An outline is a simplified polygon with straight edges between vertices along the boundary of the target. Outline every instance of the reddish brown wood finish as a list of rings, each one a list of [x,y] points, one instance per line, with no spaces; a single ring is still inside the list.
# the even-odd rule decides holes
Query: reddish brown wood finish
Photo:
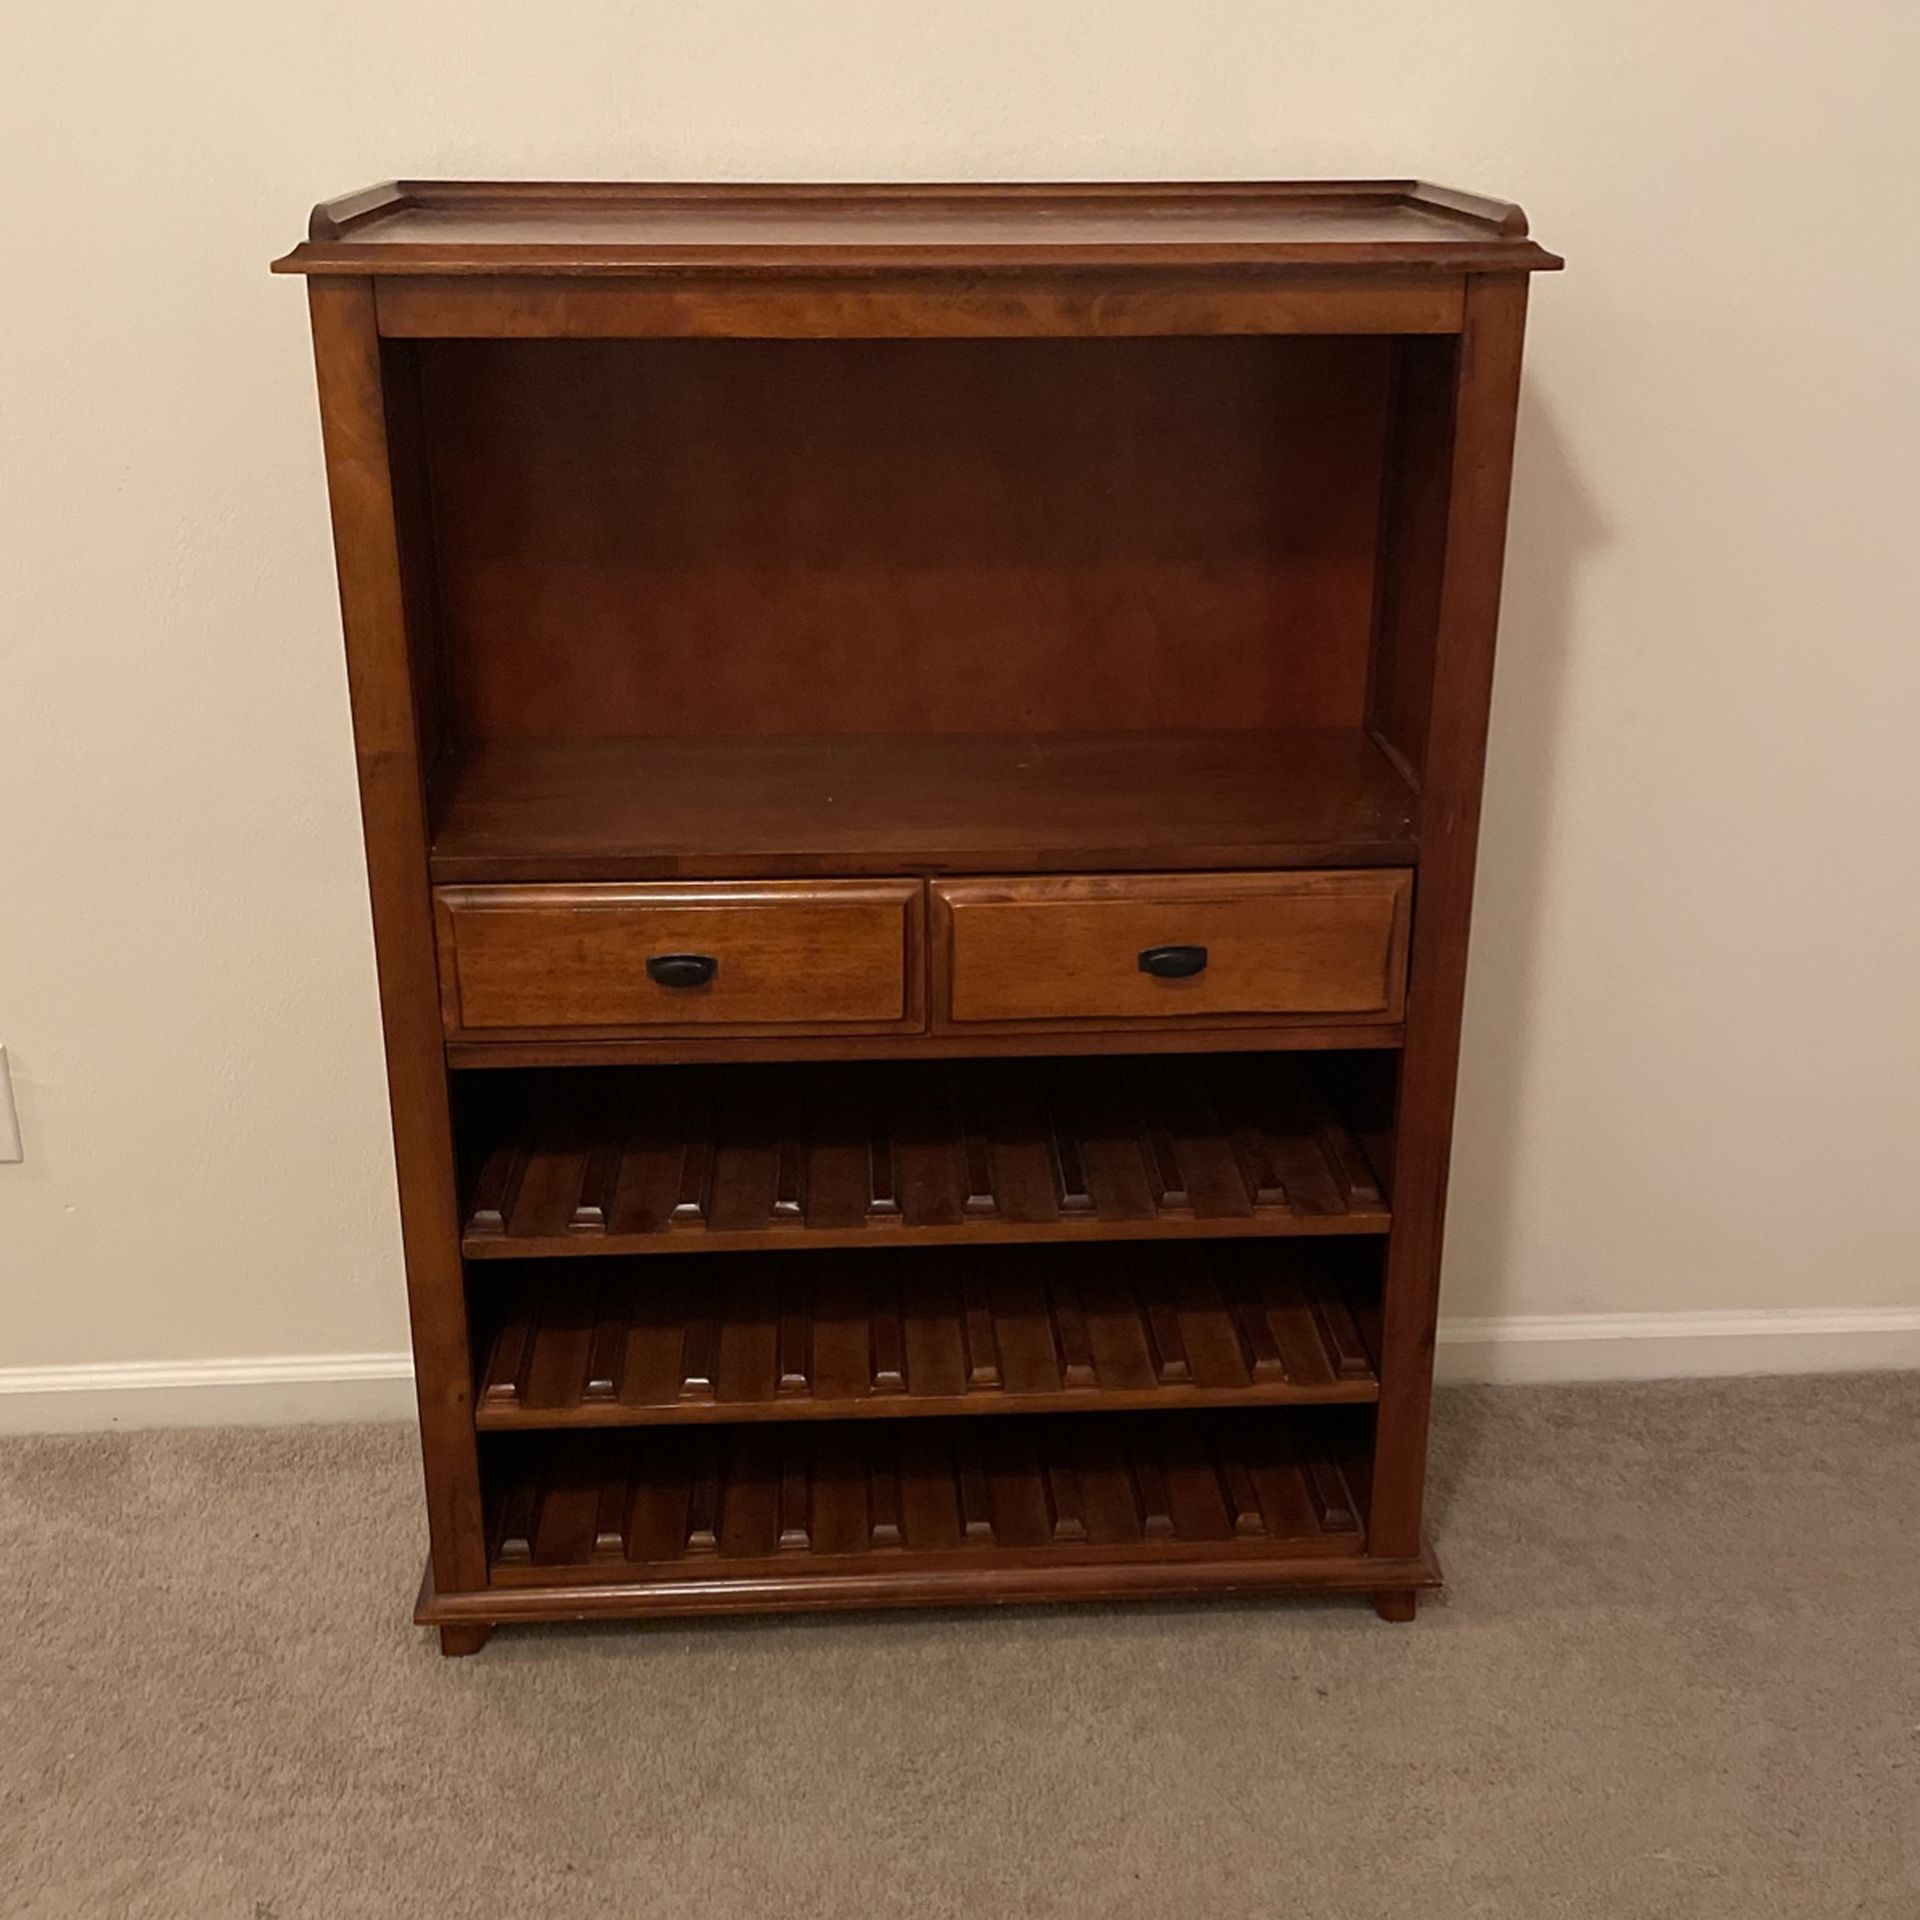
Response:
[[[425,635],[410,634],[387,432],[388,395],[368,284],[317,278],[308,288],[339,578],[392,1112],[434,1575],[443,1592],[478,1587],[486,1581],[462,1268],[458,1244],[446,1068],[437,1033],[434,940],[426,878],[426,832],[413,658],[431,650]]]
[[[1372,1523],[1377,1551],[1392,1557],[1419,1551],[1442,1241],[1481,797],[1528,286],[1524,276],[1488,276],[1475,282],[1457,351],[1450,408],[1420,408],[1398,469],[1408,499],[1422,501],[1435,484],[1430,468],[1444,470],[1447,534],[1443,547],[1420,549],[1437,579],[1418,593],[1433,606],[1428,699],[1408,720],[1422,773],[1419,891],[1393,1169],[1397,1227],[1388,1255],[1385,1346]],[[1436,431],[1443,410],[1452,431]]]
[[[1001,878],[937,883],[932,890],[933,1021],[938,1032],[1026,1030],[1037,1034],[1090,1026],[1231,1026],[1296,1019],[1398,1022],[1402,1011],[1411,874],[1392,869],[1371,872],[1179,874],[1063,879]],[[1180,965],[1177,947],[1198,970],[1165,978],[1149,970],[1157,954]]]
[[[464,1250],[474,1260],[811,1248],[1167,1237],[1383,1234],[1391,1222],[1369,1152],[1358,1136],[1362,1104],[1310,1059],[1234,1056],[725,1069],[697,1068],[554,1076],[487,1092],[465,1130],[475,1171],[467,1190]]]
[[[1243,1554],[1176,1559],[1150,1550],[1127,1555],[1077,1554],[1055,1562],[1036,1555],[978,1556],[967,1565],[942,1557],[888,1555],[877,1562],[824,1574],[819,1562],[793,1559],[764,1570],[732,1565],[658,1581],[603,1562],[561,1582],[532,1573],[479,1593],[447,1595],[423,1589],[414,1617],[422,1625],[566,1622],[761,1613],[1055,1603],[1167,1598],[1200,1599],[1242,1595],[1373,1595],[1391,1580],[1387,1617],[1394,1618],[1401,1593],[1439,1587],[1442,1575],[1431,1551],[1395,1562],[1373,1554]]]
[[[1345,275],[1319,270],[1238,268],[1230,270],[1170,269],[1139,286],[1106,274],[1069,271],[998,276],[946,270],[864,270],[858,275],[782,273],[682,281],[574,277],[539,280],[480,274],[458,278],[391,277],[376,283],[381,334],[392,338],[541,340],[1013,340],[1322,335],[1417,335],[1457,333],[1464,302],[1464,276],[1439,274]]]
[[[1295,1022],[1277,1019],[1269,1024],[1141,1030],[1139,1026],[1099,1026],[1068,1032],[967,1035],[931,1034],[840,1037],[770,1032],[745,1038],[704,1036],[657,1039],[451,1042],[447,1048],[448,1065],[461,1069],[662,1064],[882,1060],[1026,1059],[1042,1043],[1050,1055],[1100,1056],[1211,1053],[1230,1045],[1248,1054],[1371,1050],[1396,1053],[1405,1038],[1402,1024]]]
[[[1395,1621],[1440,1577],[1420,1524],[1447,1162],[1527,275],[1556,265],[1507,203],[1393,181],[1112,187],[724,187],[403,183],[327,204],[282,267],[310,281],[393,1111],[432,1541],[417,1617],[468,1653],[501,1621],[1253,1591],[1366,1592]],[[1207,945],[1214,977],[1164,1016],[1108,976],[1105,901],[1126,941]],[[727,969],[692,1020],[639,988],[680,930]],[[1348,915],[1307,939],[1290,904],[1313,899]],[[879,933],[826,912],[858,895],[889,917]],[[1203,935],[1162,919],[1205,908]]]
[[[1133,1249],[1008,1249],[985,1258],[966,1252],[731,1258],[686,1267],[598,1263],[591,1269],[521,1269],[497,1282],[506,1289],[481,1382],[477,1422],[483,1430],[1177,1408],[1216,1405],[1368,1403],[1378,1395],[1368,1328],[1377,1327],[1377,1263],[1321,1244],[1284,1249],[1217,1242],[1202,1246],[1142,1244]]]
[[[398,182],[317,205],[306,241],[275,265],[280,271],[390,275],[542,274],[659,274],[662,269],[700,269],[715,276],[918,269],[1001,272],[1058,269],[1292,268],[1416,272],[1526,271],[1557,267],[1560,261],[1528,239],[1526,216],[1513,204],[1411,180],[1314,182],[756,185],[634,183]]]
[[[1391,760],[1357,727],[1271,731],[952,734],[941,732],[796,736],[486,742],[459,750],[442,770],[432,857],[439,881],[469,883],[1027,871],[1071,872],[1405,865],[1416,855],[1415,794]]]
[[[1377,338],[967,342],[425,343],[418,349],[429,438],[438,586],[456,733],[466,741],[668,736],[954,732],[1358,728],[1362,722],[1391,349]]]
[[[918,881],[777,881],[752,884],[442,888],[435,893],[444,1017],[448,1038],[634,1037],[648,1033],[918,1032],[925,1021],[924,888]],[[710,976],[686,985],[659,971],[676,963],[707,967]]]
[[[1160,1568],[1348,1557],[1364,1551],[1363,1507],[1346,1468],[1350,1425],[1219,1409],[1203,1413],[1039,1419],[763,1424],[497,1439],[491,1558],[495,1588],[620,1580],[667,1601],[681,1582],[808,1583],[827,1605],[836,1584],[859,1586],[893,1569],[904,1577],[973,1574],[984,1586],[1015,1565],[1053,1573],[1146,1561]]]

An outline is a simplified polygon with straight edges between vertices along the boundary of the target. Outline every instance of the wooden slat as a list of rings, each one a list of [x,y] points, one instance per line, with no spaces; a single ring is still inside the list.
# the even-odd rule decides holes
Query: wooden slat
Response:
[[[941,1563],[986,1568],[1010,1555],[1041,1557],[1056,1565],[1094,1559],[1353,1554],[1364,1546],[1359,1508],[1339,1461],[1339,1430],[1321,1428],[1322,1416],[1266,1413],[999,1422],[984,1447],[971,1423],[938,1421],[865,1428],[739,1428],[670,1436],[525,1436],[501,1464],[493,1530],[496,1578],[503,1583],[579,1578],[749,1580],[771,1561],[787,1576],[810,1564],[831,1575],[877,1561],[910,1572]]]
[[[1165,1056],[1124,1063],[1067,1057],[1027,1063],[793,1064],[780,1068],[628,1069],[597,1075],[598,1107],[569,1106],[546,1078],[497,1112],[467,1200],[463,1250],[475,1259],[752,1248],[765,1245],[858,1246],[884,1238],[927,1244],[1074,1239],[1385,1233],[1391,1219],[1367,1154],[1342,1118],[1335,1083],[1318,1067],[1282,1056]]]
[[[512,1270],[482,1377],[476,1423],[488,1429],[694,1424],[1132,1408],[1371,1402],[1376,1382],[1353,1302],[1365,1308],[1374,1262],[1357,1246],[1345,1261],[1312,1244],[1158,1242],[1100,1248],[893,1251],[863,1255],[732,1255],[686,1269],[616,1262]]]

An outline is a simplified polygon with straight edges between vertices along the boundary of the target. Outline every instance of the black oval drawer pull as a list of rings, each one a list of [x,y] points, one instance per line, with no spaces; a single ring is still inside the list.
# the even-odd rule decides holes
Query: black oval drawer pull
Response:
[[[705,985],[713,980],[717,972],[718,961],[714,956],[701,954],[668,954],[649,957],[645,963],[647,976],[657,984],[670,988],[687,988]]]
[[[1142,950],[1138,956],[1138,970],[1163,979],[1180,979],[1192,977],[1204,971],[1208,963],[1208,948],[1197,945],[1167,945]]]

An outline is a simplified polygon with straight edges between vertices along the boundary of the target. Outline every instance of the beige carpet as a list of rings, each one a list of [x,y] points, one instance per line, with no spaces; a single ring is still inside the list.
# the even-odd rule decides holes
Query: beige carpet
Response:
[[[411,1435],[373,1428],[37,1439],[0,1445],[0,1914],[258,1920],[485,1915],[1237,1917],[1494,1918],[1920,1915],[1920,1375],[1862,1379],[1456,1394],[1441,1402],[1437,1531],[1453,1584],[1413,1628],[1382,1626],[1362,1603],[1201,1605],[501,1632],[478,1659],[445,1662],[405,1620],[421,1559]]]

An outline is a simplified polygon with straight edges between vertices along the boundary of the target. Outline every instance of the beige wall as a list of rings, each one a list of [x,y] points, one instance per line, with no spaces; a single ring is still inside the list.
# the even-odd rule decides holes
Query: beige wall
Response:
[[[1572,271],[1537,284],[1456,1173],[1448,1310],[1473,1314],[1920,1304],[1920,865],[1913,857],[1920,674],[1920,282],[1910,193],[1920,32],[1907,0],[1839,5],[1258,3],[720,4],[104,4],[18,0],[7,31],[0,556],[0,1035],[15,1057],[29,1160],[0,1170],[0,1367],[398,1348],[404,1327],[347,726],[300,287],[265,275],[314,198],[395,174],[766,178],[1356,175],[1411,172],[1521,198]]]

